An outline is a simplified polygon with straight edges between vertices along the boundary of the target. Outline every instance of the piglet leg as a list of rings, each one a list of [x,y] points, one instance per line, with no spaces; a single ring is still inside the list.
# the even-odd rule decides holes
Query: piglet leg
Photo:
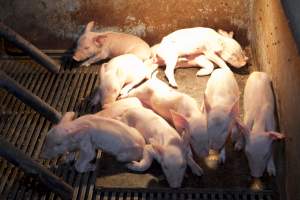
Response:
[[[201,67],[204,67],[202,68],[198,71],[196,75],[199,76],[205,76],[211,74],[214,68],[214,66],[212,62],[205,56],[203,55],[199,55],[201,56],[196,57],[194,61],[195,63]]]
[[[193,174],[197,175],[198,176],[204,175],[203,174],[203,169],[194,161],[192,153],[190,146],[189,148],[187,160],[187,163],[191,170]]]
[[[94,106],[98,104],[99,102],[100,104],[101,96],[101,89],[98,87],[97,87],[94,92],[93,96],[90,101],[91,102],[89,102],[91,106]]]
[[[205,51],[204,54],[207,58],[215,63],[220,67],[222,68],[226,68],[230,69],[229,68],[225,62],[217,55],[213,52],[207,51]]]
[[[135,171],[139,171],[142,172],[147,170],[151,165],[154,157],[153,154],[154,153],[151,145],[146,145],[144,149],[143,156],[143,158],[139,161],[133,161],[130,163],[129,163],[126,165],[128,169]]]
[[[124,87],[121,89],[120,94],[120,98],[124,98],[128,96],[129,91],[135,86],[139,84],[141,82],[142,82],[145,77],[144,77],[137,79],[132,82],[128,84]]]
[[[225,164],[226,155],[225,151],[225,147],[223,147],[220,152],[219,157],[219,163],[223,164],[224,162]]]
[[[87,60],[81,64],[81,66],[85,66],[87,67],[91,65],[93,63],[95,63],[101,60],[106,58],[107,57],[106,55],[98,54],[96,55],[95,55]]]
[[[177,87],[177,84],[174,76],[174,72],[176,65],[178,57],[178,55],[174,52],[171,49],[164,57],[165,63],[166,65],[165,74],[168,80],[170,85],[173,87]]]
[[[75,167],[77,171],[82,173],[84,172],[93,171],[96,169],[96,165],[95,164],[91,164],[90,162],[95,156],[95,150],[90,142],[91,141],[86,141],[86,139],[83,139],[80,144],[80,153],[79,158],[77,161],[76,160]]]
[[[276,170],[274,162],[273,155],[272,155],[267,164],[267,171],[270,177],[271,176],[275,176],[276,174]]]
[[[76,160],[76,152],[67,152],[66,157],[65,155],[64,163],[67,163],[72,162]]]
[[[234,123],[231,132],[231,138],[234,143],[235,143],[234,148],[237,152],[238,151],[242,150],[245,145],[245,138],[248,131],[248,128],[242,123],[240,119],[237,118]]]

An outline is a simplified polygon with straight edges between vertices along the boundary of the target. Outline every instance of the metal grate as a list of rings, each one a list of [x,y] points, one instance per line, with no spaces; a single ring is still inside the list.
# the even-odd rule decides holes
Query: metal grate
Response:
[[[274,199],[272,191],[256,192],[245,190],[246,191],[240,190],[216,190],[196,189],[198,190],[192,189],[180,189],[172,190],[174,189],[164,190],[143,190],[137,189],[133,190],[119,189],[97,189],[95,195],[93,199],[98,200],[270,200]]]
[[[68,183],[74,187],[74,192],[73,199],[108,199],[114,200],[128,199],[132,200],[147,199],[170,199],[174,200],[179,199],[213,199],[217,200],[221,199],[246,200],[268,200],[275,199],[274,195],[271,191],[253,192],[249,190],[217,190],[195,189],[181,189],[177,190],[167,189],[152,189],[96,188],[95,183],[97,176],[96,172],[79,174],[75,171],[73,165],[60,163],[59,159],[48,161],[42,161],[38,159],[47,131],[51,128],[52,124],[33,110],[5,91],[0,89],[0,135],[5,137],[9,142],[25,153],[49,168],[57,175],[61,177]],[[15,80],[62,113],[69,111],[75,111],[80,115],[93,112],[84,99],[92,92],[98,80],[97,73],[100,65],[94,65],[90,67],[77,67],[73,63],[66,61],[62,67],[60,73],[56,75],[50,73],[35,63],[30,60],[4,60],[0,61],[0,69],[4,71]],[[24,175],[22,171],[0,158],[0,199],[48,199],[60,199],[58,197],[41,186],[38,182]],[[100,153],[98,152],[96,162],[100,161]]]
[[[75,190],[73,199],[91,199],[93,193],[93,189],[96,173],[91,173],[79,174],[68,164],[59,164],[58,160],[46,161],[40,161],[38,157],[47,132],[52,124],[42,117],[13,96],[0,89],[0,99],[1,111],[0,116],[1,120],[0,125],[0,134],[24,153],[41,162],[44,166],[55,166],[50,169],[67,182],[73,186]],[[51,74],[41,67],[29,60],[9,60],[0,62],[0,68],[22,85],[44,100],[59,111],[63,113],[67,111],[74,110],[81,115],[91,111],[83,99],[91,92],[97,80],[97,66],[86,68],[77,68],[68,63],[64,66],[58,75]],[[0,190],[1,198],[14,199],[51,199],[56,198],[53,193],[46,191],[33,180],[28,179],[21,170],[2,159],[0,161]]]

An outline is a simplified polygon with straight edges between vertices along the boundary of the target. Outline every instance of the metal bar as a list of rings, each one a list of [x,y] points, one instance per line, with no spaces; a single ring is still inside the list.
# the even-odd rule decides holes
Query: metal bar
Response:
[[[34,177],[38,177],[41,182],[50,189],[61,196],[64,199],[71,199],[72,197],[73,192],[73,188],[67,184],[44,167],[38,163],[34,161],[29,157],[14,147],[14,146],[7,142],[2,138],[0,138],[0,156],[1,156],[8,160],[8,161],[21,168],[28,174]]]
[[[2,87],[14,95],[22,101],[34,109],[49,120],[55,123],[58,123],[61,118],[61,114],[42,100],[37,96],[28,91],[27,89],[20,85],[15,81],[8,76],[2,71],[0,71],[0,87]]]
[[[54,73],[58,73],[60,69],[60,65],[57,63],[52,59],[41,51],[36,47],[13,30],[4,24],[5,23],[0,22],[0,36],[4,37],[4,38],[18,47],[28,54],[35,60],[50,71]]]

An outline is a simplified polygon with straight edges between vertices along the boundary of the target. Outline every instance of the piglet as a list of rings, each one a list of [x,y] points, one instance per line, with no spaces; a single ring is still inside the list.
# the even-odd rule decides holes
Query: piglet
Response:
[[[150,77],[152,72],[138,57],[132,54],[124,54],[111,59],[108,63],[104,63],[101,67],[100,72],[100,80],[101,78],[100,87],[96,91],[94,96],[91,101],[91,105],[95,105],[101,102],[101,105],[112,103],[117,99],[119,95],[127,95],[128,91],[145,79]]]
[[[175,68],[184,68],[197,67],[201,67],[201,68],[196,74],[196,76],[203,76],[211,74],[214,68],[214,64],[204,55],[202,53],[198,54],[185,55],[178,57],[177,62]],[[151,60],[153,64],[157,64],[158,65],[157,67],[165,65],[165,63],[163,59],[156,55],[160,44],[157,44],[151,47]]]
[[[203,171],[193,159],[192,154],[189,148],[189,133],[185,130],[181,133],[181,137],[165,120],[151,110],[146,108],[135,108],[127,110],[119,119],[128,125],[133,127],[137,129],[144,137],[147,144],[151,144],[153,150],[151,156],[147,162],[142,162],[134,161],[128,164],[128,168],[133,170],[140,171],[144,171],[150,167],[153,158],[159,162],[170,186],[174,188],[180,187],[185,173],[186,167],[188,164],[191,168],[193,173],[197,174],[198,176],[202,175]],[[187,123],[187,121],[181,121],[181,123]],[[177,114],[171,111],[173,115]],[[182,125],[183,127],[189,125]],[[146,161],[145,159],[142,161]]]
[[[122,33],[116,32],[104,32],[100,33],[96,32],[91,32],[94,25],[94,21],[90,21],[87,25],[84,32],[80,37],[77,43],[77,47],[74,54],[73,59],[77,61],[82,61],[87,60],[81,64],[84,66],[88,66],[91,64],[106,58],[112,58],[124,54],[134,54],[142,60],[146,60],[150,57],[151,51],[149,45],[139,37],[129,34]]]
[[[248,161],[251,173],[252,176],[257,178],[262,176],[266,168],[269,175],[275,175],[276,173],[272,152],[272,145],[273,141],[282,139],[286,136],[283,134],[276,132],[275,113],[275,106],[274,97],[271,86],[271,81],[265,72],[253,72],[249,77],[246,83],[244,94],[244,122],[246,127],[241,127],[244,131],[246,144],[245,151]]]
[[[219,33],[214,30],[210,28],[197,27],[191,28],[181,29],[169,34],[163,38],[159,46],[156,50],[156,56],[163,60],[166,65],[165,73],[171,86],[178,87],[174,77],[174,71],[178,58],[185,55],[202,54],[206,56],[201,58],[201,60],[205,58],[205,64],[200,62],[199,65],[204,68],[199,73],[199,75],[206,75],[211,73],[213,69],[211,61],[218,65],[219,67],[224,68],[229,68],[225,62],[225,61],[233,66],[238,68],[244,66],[248,58],[246,57],[244,52],[238,42],[232,38],[233,34],[229,34],[223,31]]]
[[[191,138],[190,143],[193,149],[197,155],[203,157],[208,154],[208,138],[206,126],[206,118],[205,113],[201,111],[198,107],[197,102],[193,98],[170,87],[165,83],[153,76],[153,78],[148,80],[137,88],[134,89],[129,92],[128,96],[135,97],[139,98],[142,103],[147,107],[153,110],[168,121],[175,126],[178,132],[182,132],[182,129],[187,130]],[[171,109],[177,113],[176,117],[172,114]],[[187,121],[187,123],[178,123],[181,121]]]
[[[238,85],[236,81],[232,72],[227,68],[221,68],[214,70],[207,83],[204,96],[204,102],[203,106],[207,114],[207,129],[209,138],[210,148],[216,151],[221,151],[220,158],[219,162],[225,162],[225,143],[231,131],[232,131],[232,138],[235,143],[236,141],[235,148],[239,150],[242,148],[243,136],[237,131],[237,123],[241,123],[239,119],[239,99],[240,93]]]
[[[89,162],[95,157],[95,150],[100,149],[115,156],[118,161],[125,162],[138,161],[143,158],[145,147],[145,140],[137,130],[128,126],[125,124],[119,121],[95,115],[85,115],[74,120],[75,112],[67,112],[58,124],[53,127],[47,134],[44,146],[42,150],[41,157],[45,159],[51,159],[67,152],[72,152],[79,150],[81,155],[74,165],[77,171],[81,172],[94,171],[96,166]]]
[[[127,165],[128,168],[137,171],[145,171],[151,166],[153,158],[161,164],[163,171],[167,178],[168,182],[171,187],[180,187],[185,173],[186,166],[189,165],[193,173],[199,176],[204,172],[202,170],[193,159],[191,151],[188,144],[189,142],[189,136],[187,131],[183,130],[181,136],[161,117],[149,109],[139,106],[132,106],[130,101],[125,101],[128,99],[123,99],[123,107],[119,107],[121,103],[117,101],[105,109],[96,114],[109,117],[110,112],[112,117],[120,120],[126,124],[135,128],[142,134],[145,139],[147,144],[151,144],[152,150],[148,157],[139,162],[135,161]],[[120,112],[120,108],[124,112],[120,115],[116,117],[116,113]],[[188,125],[183,125],[187,121],[178,121],[183,127]],[[177,113],[171,111],[172,115],[176,118]],[[124,104],[125,102],[129,103],[128,105]],[[135,99],[132,97],[131,101]]]
[[[96,115],[104,117],[112,118],[116,118],[120,116],[126,111],[129,109],[135,108],[139,108],[143,107],[142,103],[141,102],[138,98],[134,97],[130,97],[128,98],[120,99],[114,102],[109,104],[105,104],[100,112],[95,113]]]

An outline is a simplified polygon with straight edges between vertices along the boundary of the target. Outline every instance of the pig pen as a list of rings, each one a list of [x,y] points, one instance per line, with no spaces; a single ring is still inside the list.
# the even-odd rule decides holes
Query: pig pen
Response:
[[[39,156],[46,134],[53,124],[9,93],[1,89],[0,134],[9,142],[32,158],[51,170],[74,188],[73,199],[287,199],[291,200],[300,199],[298,184],[300,163],[297,147],[300,141],[299,134],[300,128],[298,122],[300,110],[297,103],[300,99],[299,85],[300,61],[296,46],[281,4],[279,0],[237,0],[189,1],[188,5],[185,1],[146,1],[142,0],[128,1],[47,1],[37,0],[23,1],[14,0],[2,2],[0,15],[1,20],[54,58],[62,63],[59,73],[53,74],[44,69],[13,46],[2,39],[0,69],[60,112],[75,111],[78,116],[97,111],[90,107],[85,99],[90,95],[99,81],[98,73],[101,62],[88,67],[81,67],[70,59],[70,50],[86,23],[92,20],[96,21],[96,31],[111,30],[122,31],[140,36],[151,45],[160,41],[163,36],[177,29],[198,26],[205,26],[235,32],[234,38],[242,44],[250,58],[247,65],[240,69],[233,69],[242,94],[245,82],[252,71],[265,71],[271,76],[276,97],[279,129],[287,135],[286,141],[274,145],[277,177],[263,176],[261,189],[256,189],[253,185],[244,152],[233,151],[232,142],[227,144],[227,159],[224,165],[216,167],[212,166],[214,160],[207,164],[203,159],[198,161],[204,169],[205,174],[201,177],[194,177],[188,168],[181,189],[170,189],[158,164],[154,163],[145,173],[133,173],[112,157],[98,151],[96,160],[98,170],[88,173],[77,173],[71,163],[62,163],[60,158],[49,161],[40,160]],[[1,158],[0,163],[0,199],[55,199],[60,198],[30,177],[25,175],[23,171]],[[200,106],[208,77],[196,77],[197,68],[177,69],[175,76],[180,90],[195,98]],[[157,77],[166,81],[161,69]]]

